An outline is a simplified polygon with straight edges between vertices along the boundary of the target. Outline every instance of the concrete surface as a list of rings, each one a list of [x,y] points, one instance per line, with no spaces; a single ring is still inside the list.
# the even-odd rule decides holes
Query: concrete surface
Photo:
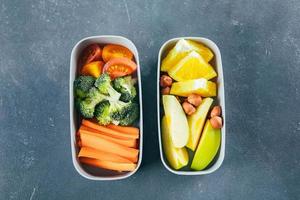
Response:
[[[261,0],[245,1],[216,0],[196,1],[187,0],[166,1],[162,0],[148,1],[130,0],[113,1],[51,0],[33,1],[0,0],[0,174],[0,199],[74,199],[201,199],[206,200],[259,199],[300,200],[300,161],[299,157],[300,129],[300,1],[283,1]],[[68,87],[70,53],[74,44],[84,36],[107,34],[123,35],[134,41],[140,53],[142,71],[144,98],[145,153],[142,168],[132,177],[123,181],[109,182],[95,182],[84,179],[74,170],[71,159],[69,128]],[[156,116],[156,104],[155,73],[158,50],[165,40],[179,36],[201,36],[210,38],[218,44],[222,53],[226,88],[227,124],[227,146],[225,160],[222,167],[212,175],[188,177],[172,175],[163,166],[159,159]]]

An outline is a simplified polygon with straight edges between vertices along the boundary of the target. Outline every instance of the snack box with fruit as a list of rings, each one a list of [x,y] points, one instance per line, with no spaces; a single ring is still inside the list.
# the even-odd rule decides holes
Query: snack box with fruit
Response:
[[[164,43],[159,52],[158,58],[157,85],[157,103],[158,123],[159,143],[161,160],[166,168],[171,172],[180,175],[199,175],[211,173],[219,168],[223,161],[225,153],[225,110],[224,85],[221,56],[217,45],[212,41],[205,38],[195,37],[184,37],[182,38],[175,38]]]
[[[93,36],[81,40],[74,47],[71,54],[70,67],[69,93],[70,97],[70,122],[71,140],[72,158],[75,169],[84,177],[93,180],[113,180],[122,179],[130,176],[136,172],[141,164],[142,156],[143,133],[141,83],[139,60],[138,52],[134,44],[129,40],[123,37],[117,36]]]

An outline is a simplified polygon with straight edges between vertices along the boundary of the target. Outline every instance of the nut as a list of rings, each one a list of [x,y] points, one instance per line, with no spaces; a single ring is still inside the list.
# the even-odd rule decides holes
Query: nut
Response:
[[[218,129],[222,128],[222,118],[218,116],[215,116],[211,118],[210,121],[211,124],[213,128]]]
[[[216,116],[220,116],[221,114],[221,107],[219,106],[214,106],[212,110],[211,111],[210,116],[211,118]]]
[[[161,87],[167,87],[171,86],[173,81],[172,78],[166,75],[162,75],[160,79],[160,83]]]
[[[170,87],[166,87],[161,90],[162,95],[168,95],[170,92]]]
[[[187,98],[187,102],[188,102],[193,105],[197,107],[201,104],[202,100],[201,96],[196,94],[190,94]]]
[[[191,104],[187,102],[183,102],[182,106],[184,110],[187,115],[191,115],[196,111],[195,107]]]

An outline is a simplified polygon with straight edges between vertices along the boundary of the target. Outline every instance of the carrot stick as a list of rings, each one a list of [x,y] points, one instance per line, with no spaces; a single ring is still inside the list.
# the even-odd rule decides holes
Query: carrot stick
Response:
[[[82,146],[83,147],[89,147],[102,151],[119,155],[120,156],[124,157],[132,161],[133,162],[137,162],[139,150],[132,148],[126,147],[111,141],[103,139],[103,138],[88,134],[84,133],[81,133],[80,135]]]
[[[107,125],[108,128],[121,132],[128,134],[137,135],[138,138],[139,135],[139,129],[135,127],[125,126],[120,126],[112,124],[108,124],[110,125]]]
[[[93,166],[102,168],[111,170],[122,171],[134,171],[136,167],[136,164],[132,163],[119,163],[108,161],[103,161],[95,159],[88,158],[82,157],[79,159],[81,163],[87,164]]]
[[[122,139],[136,139],[140,136],[133,134],[127,134],[114,130],[108,128],[95,123],[85,119],[83,119],[82,122],[82,124],[90,128],[95,129],[103,133],[112,137],[114,137]]]
[[[103,161],[108,161],[122,163],[132,163],[131,161],[118,155],[110,153],[97,150],[92,148],[86,147],[82,147],[79,152],[78,157],[83,157],[97,159]]]
[[[95,132],[93,129],[87,128],[85,126],[81,126],[79,130],[79,134],[84,133],[93,135],[110,141],[128,147],[136,147],[136,140],[134,139],[120,139],[111,137],[104,134],[98,131]]]

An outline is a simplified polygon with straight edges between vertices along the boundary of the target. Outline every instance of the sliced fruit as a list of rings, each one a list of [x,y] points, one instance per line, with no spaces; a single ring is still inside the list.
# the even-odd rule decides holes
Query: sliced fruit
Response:
[[[109,45],[104,46],[103,50],[102,57],[105,62],[107,62],[111,59],[114,58],[123,58],[123,57],[127,58],[131,60],[133,57],[133,55],[131,51],[125,47],[123,46],[113,44],[109,44]]]
[[[183,110],[181,105],[178,101],[175,96],[171,95],[163,95],[163,105],[166,118],[170,133],[171,133],[171,139],[174,146],[178,148],[184,147],[187,144],[189,136],[189,128],[186,116]]]
[[[104,65],[103,72],[105,72],[109,74],[113,79],[117,77],[128,75],[133,73],[137,69],[137,65],[131,60],[127,58],[112,58]]]
[[[168,72],[171,77],[177,81],[183,81],[201,78],[204,78],[208,80],[217,76],[217,74],[211,65],[205,61],[201,55],[195,51],[192,51],[186,56],[178,62],[175,66],[171,68]]]
[[[167,71],[177,64],[178,62],[190,52],[194,50],[195,51],[199,53],[204,59],[207,63],[208,62],[213,58],[213,54],[210,49],[205,46],[201,44],[190,40],[180,39],[176,44],[169,52],[167,56],[163,59],[161,67],[161,71]]]
[[[104,62],[100,61],[93,61],[95,62],[91,62],[83,66],[83,68],[81,70],[81,74],[84,75],[90,75],[96,78],[97,78],[101,75],[102,69],[104,65]]]
[[[187,149],[185,147],[179,148],[174,147],[174,146],[172,142],[171,133],[169,129],[165,115],[162,119],[162,138],[163,150],[167,160],[170,166],[176,170],[181,168],[187,165],[189,160]]]
[[[216,83],[207,80],[203,78],[198,79],[190,80],[186,81],[182,81],[173,83],[171,89],[170,94],[178,95],[179,96],[184,96],[186,97],[191,94],[198,94],[204,97],[216,96]]]
[[[214,55],[213,53],[209,48],[202,44],[201,43],[190,40],[188,40],[188,43],[193,46],[193,50],[197,51],[204,59],[207,63],[208,62],[212,59]]]
[[[191,166],[192,169],[197,170],[202,170],[207,167],[214,158],[216,155],[220,146],[221,138],[221,133],[220,129],[214,129],[211,125],[210,121],[208,120],[207,119],[204,129],[198,146],[193,159]]]
[[[90,45],[84,49],[80,57],[81,57],[81,65],[85,65],[91,62],[96,61],[102,60],[101,59],[102,51],[99,45],[97,44],[94,44]]]
[[[188,117],[188,123],[190,132],[189,133],[189,138],[188,142],[186,146],[193,151],[195,150],[200,138],[203,127],[209,110],[213,102],[213,99],[211,98],[206,98],[204,99],[203,99],[201,104],[197,108],[195,113],[189,116]]]

